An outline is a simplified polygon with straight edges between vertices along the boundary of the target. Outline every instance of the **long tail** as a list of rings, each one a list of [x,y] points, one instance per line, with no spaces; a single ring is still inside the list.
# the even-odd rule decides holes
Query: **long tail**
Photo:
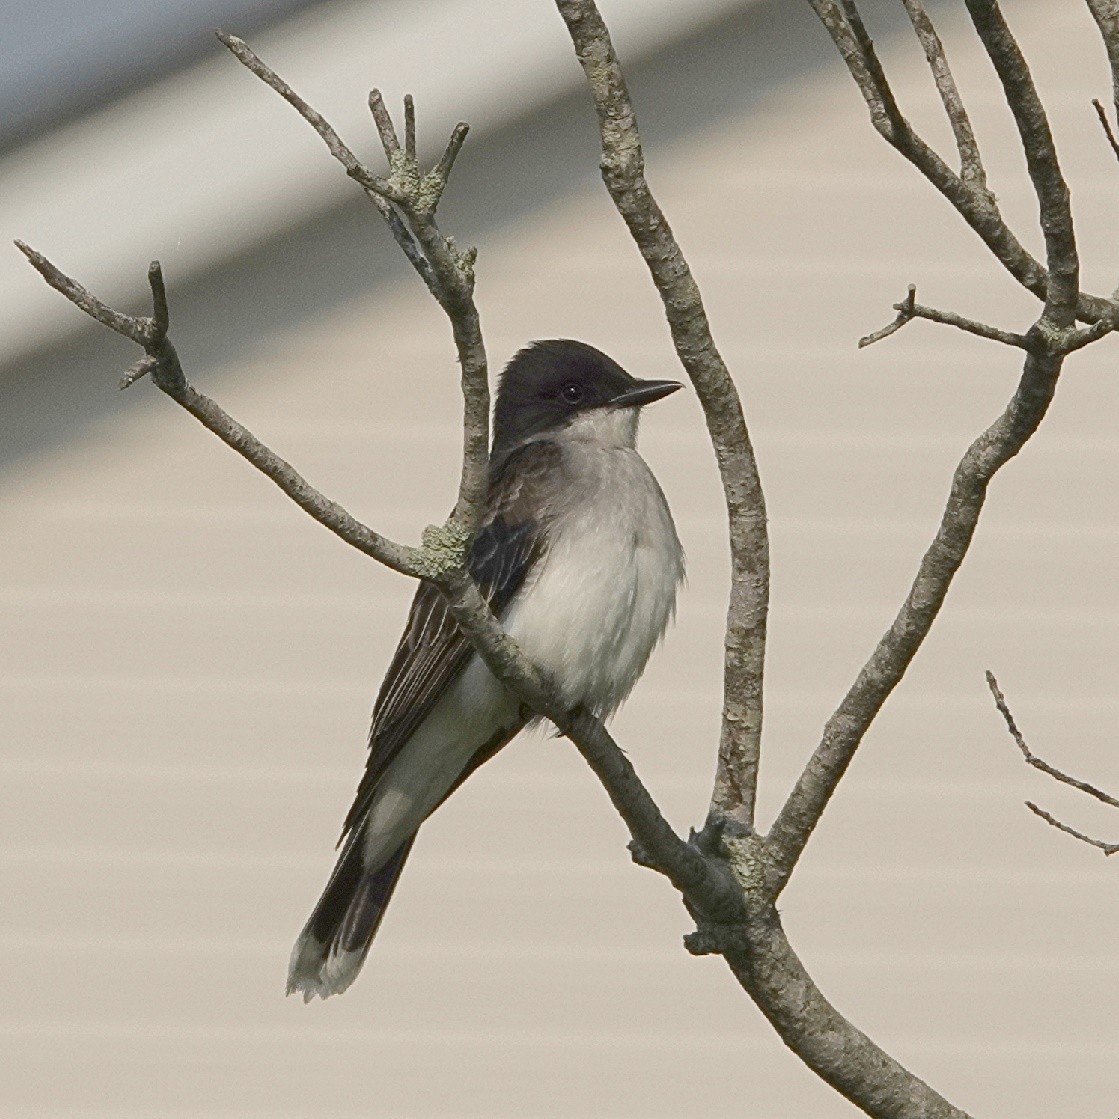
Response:
[[[316,995],[323,998],[344,992],[358,975],[374,938],[415,838],[414,833],[378,869],[366,870],[362,856],[364,828],[357,827],[348,837],[324,892],[295,943],[290,960],[287,987],[287,994],[299,992],[307,1003]]]

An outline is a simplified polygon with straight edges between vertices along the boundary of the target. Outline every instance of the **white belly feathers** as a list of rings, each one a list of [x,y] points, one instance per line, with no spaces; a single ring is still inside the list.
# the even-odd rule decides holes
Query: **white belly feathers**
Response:
[[[564,444],[571,505],[553,526],[546,555],[503,620],[506,628],[525,654],[557,685],[565,705],[585,704],[603,718],[613,712],[630,692],[674,613],[677,588],[684,575],[684,556],[661,489],[644,461],[632,447],[607,446],[579,440]]]

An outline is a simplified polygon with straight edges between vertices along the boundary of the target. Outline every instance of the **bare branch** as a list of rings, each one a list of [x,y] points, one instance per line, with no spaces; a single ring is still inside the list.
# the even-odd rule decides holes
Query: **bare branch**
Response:
[[[238,38],[219,32],[218,37],[242,64],[286,100],[310,124],[351,178],[360,183],[388,224],[396,240],[450,319],[460,365],[464,410],[464,448],[458,497],[451,519],[465,540],[477,529],[486,493],[489,447],[489,398],[486,354],[473,295],[475,250],[459,252],[437,227],[434,216],[455,157],[466,135],[467,126],[459,123],[452,135],[448,152],[433,171],[421,176],[416,162],[414,108],[406,98],[405,148],[402,153],[392,121],[377,90],[370,94],[369,103],[392,173],[388,179],[376,176],[356,158],[329,123]]]
[[[1063,339],[1060,343],[1062,352],[1068,354],[1082,348],[1119,329],[1119,304],[1117,304],[1110,316],[1104,317],[1087,326],[1065,332]]]
[[[1040,222],[1046,248],[1048,278],[1045,288],[1045,318],[1050,325],[1061,329],[1071,325],[1076,319],[1079,288],[1079,263],[1068,187],[1062,174],[1050,127],[1027,64],[1002,15],[997,0],[965,0],[972,21],[1001,81],[1007,103],[1014,117],[1040,209]]]
[[[777,912],[771,909],[751,915],[743,936],[731,939],[720,949],[737,980],[755,996],[755,1001],[784,1043],[825,1081],[861,1111],[878,1119],[968,1119],[967,1114],[956,1108],[849,1022],[824,996],[789,943]]]
[[[287,101],[325,142],[331,154],[345,169],[348,175],[373,194],[387,200],[399,203],[404,201],[403,192],[392,182],[376,175],[360,162],[329,123],[272,70],[240,38],[218,31],[216,36],[244,66]]]
[[[421,552],[394,542],[363,525],[338,504],[328,500],[289,465],[219,407],[214,401],[196,391],[188,382],[175,349],[167,335],[169,312],[160,264],[154,261],[148,271],[153,294],[153,316],[149,318],[127,316],[113,310],[63,273],[46,258],[20,241],[16,244],[47,282],[87,315],[144,347],[146,357],[125,376],[129,383],[148,372],[156,385],[265,475],[307,513],[352,546],[398,572],[414,576],[424,575],[427,565]]]
[[[943,44],[920,0],[903,0],[904,6],[927,58],[939,94],[954,135],[961,164],[961,176],[965,182],[971,182],[981,188],[986,189],[986,177],[978,144],[967,113],[949,66]]]
[[[414,100],[411,94],[405,94],[404,99],[405,134],[405,158],[414,163],[417,158],[416,131],[416,121]]]
[[[1101,102],[1097,99],[1093,99],[1091,103],[1095,109],[1100,123],[1110,147],[1118,160],[1119,158],[1119,143],[1112,129],[1104,108]]]
[[[385,105],[382,95],[378,89],[372,89],[368,96],[368,105],[380,138],[385,155],[391,166],[394,159],[400,152],[400,145],[392,119]],[[406,99],[406,105],[410,102],[411,98]]]
[[[219,31],[216,36],[245,67],[289,103],[311,126],[325,143],[332,156],[342,165],[348,175],[360,184],[383,218],[406,257],[434,295],[437,284],[432,269],[416,239],[384,192],[390,186],[361,163],[329,123],[272,70],[239,38]]]
[[[604,183],[647,265],[664,306],[676,351],[697,392],[719,465],[727,507],[732,563],[732,578],[725,639],[723,716],[716,778],[711,807],[713,817],[732,819],[748,831],[753,825],[762,720],[762,689],[769,594],[769,555],[764,496],[738,393],[712,337],[699,290],[676,240],[645,179],[642,150],[633,107],[609,34],[592,0],[557,0],[557,7],[566,24],[593,95],[599,121]]]
[[[1021,733],[993,674],[987,670],[986,680],[995,702],[1006,723],[1009,732],[1028,764],[1058,781],[1074,788],[1112,807],[1119,808],[1119,800],[1094,786],[1065,774],[1031,752]]]
[[[864,348],[895,333],[915,318],[920,318],[943,325],[949,325],[983,338],[1026,350],[1032,348],[1028,336],[1005,331],[965,317],[953,312],[947,312],[916,304],[916,285],[909,285],[907,298],[903,301],[892,306],[898,313],[894,321],[886,326],[859,339],[858,346]]]
[[[1006,223],[992,194],[977,182],[965,180],[954,172],[916,132],[900,112],[886,111],[893,98],[887,86],[882,90],[873,75],[882,72],[866,56],[858,38],[836,0],[807,0],[832,38],[867,105],[875,128],[897,151],[913,164],[949,202],[1003,266],[1021,285],[1041,299],[1046,299],[1048,276],[1046,268],[1027,251]],[[1111,313],[1111,300],[1081,292],[1076,307],[1077,317],[1086,322],[1095,322]],[[845,0],[845,8],[855,10],[854,0]]]
[[[154,324],[153,320],[123,314],[110,308],[81,285],[59,270],[54,264],[23,241],[15,240],[15,245],[50,286],[59,292],[83,312],[111,330],[143,346],[149,342]]]
[[[1044,821],[1059,830],[1103,851],[1106,857],[1119,852],[1119,843],[1108,843],[1089,836],[1060,821],[1055,817],[1032,802],[1027,800],[1026,806]]]
[[[1119,114],[1119,0],[1086,0],[1087,5],[1097,25],[1106,50],[1112,75],[1113,99],[1117,114]]]
[[[905,300],[892,306],[898,313],[894,321],[879,329],[860,338],[857,344],[860,349],[869,346],[890,336],[898,331],[914,318],[916,314],[916,286],[911,284],[908,288],[908,293]]]
[[[969,448],[954,473],[948,500],[936,536],[922,559],[917,575],[903,606],[825,728],[821,741],[791,792],[766,840],[772,862],[771,887],[777,894],[783,888],[820,817],[865,734],[886,699],[900,681],[935,620],[974,534],[991,479],[1021,448],[1038,427],[1052,399],[1063,360],[1060,354],[1029,352],[1017,390],[1001,416]]]
[[[439,191],[440,195],[448,179],[456,159],[463,146],[468,130],[468,125],[460,122],[453,131],[446,147],[435,169],[433,181],[439,184]]]
[[[848,30],[853,39],[865,72],[868,89],[874,96],[867,101],[879,132],[883,133],[900,134],[908,127],[901,112],[870,37],[854,0],[839,0]]]

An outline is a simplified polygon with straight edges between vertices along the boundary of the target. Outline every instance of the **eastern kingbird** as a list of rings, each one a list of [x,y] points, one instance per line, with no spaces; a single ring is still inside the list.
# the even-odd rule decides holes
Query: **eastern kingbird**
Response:
[[[674,613],[676,594],[684,574],[684,555],[661,488],[635,447],[640,408],[682,387],[673,380],[636,380],[605,354],[579,341],[551,340],[534,343],[516,354],[503,372],[497,396],[486,509],[467,558],[469,572],[522,652],[545,674],[568,709],[582,705],[603,719],[612,714],[631,691]],[[354,982],[368,952],[421,823],[474,771],[534,719],[475,654],[432,584],[420,581],[404,633],[375,702],[366,770],[343,828],[337,864],[291,955],[287,992],[302,992],[305,1001],[343,992]]]

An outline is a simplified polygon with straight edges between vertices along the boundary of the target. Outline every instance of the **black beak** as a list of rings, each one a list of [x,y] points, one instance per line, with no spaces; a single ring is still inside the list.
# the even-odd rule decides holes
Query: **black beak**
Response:
[[[643,406],[661,399],[683,387],[680,382],[669,380],[636,380],[632,386],[613,398],[610,402],[611,406],[622,408]]]

